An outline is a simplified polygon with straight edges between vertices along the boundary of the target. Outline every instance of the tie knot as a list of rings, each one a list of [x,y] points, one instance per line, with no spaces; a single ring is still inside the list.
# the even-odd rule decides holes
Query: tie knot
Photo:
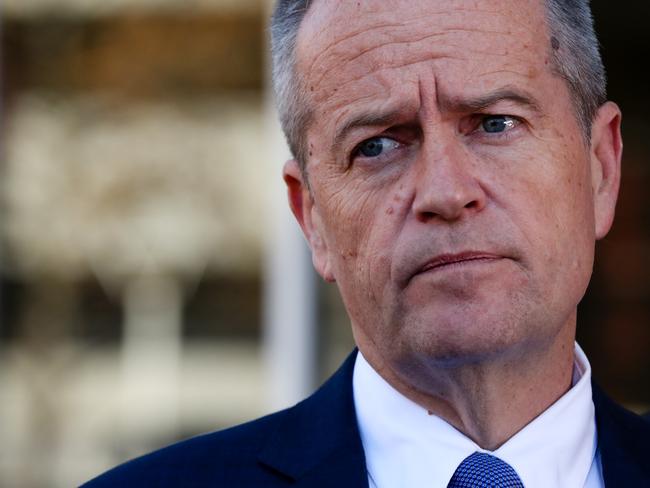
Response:
[[[521,480],[514,469],[508,464],[499,458],[486,453],[476,452],[464,459],[456,470],[449,483],[447,488],[524,488]]]

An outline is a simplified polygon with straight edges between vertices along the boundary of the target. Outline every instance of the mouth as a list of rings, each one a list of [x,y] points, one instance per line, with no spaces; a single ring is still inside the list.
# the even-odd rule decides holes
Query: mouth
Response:
[[[415,274],[416,275],[428,272],[460,267],[469,265],[491,263],[505,258],[503,256],[490,253],[470,251],[456,254],[444,254],[437,256],[419,269]]]

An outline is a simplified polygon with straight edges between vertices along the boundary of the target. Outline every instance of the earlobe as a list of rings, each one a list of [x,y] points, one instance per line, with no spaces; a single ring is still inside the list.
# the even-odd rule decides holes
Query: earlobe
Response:
[[[328,282],[334,282],[335,278],[331,268],[327,243],[323,237],[323,224],[307,184],[304,180],[304,175],[297,161],[292,159],[286,162],[283,171],[283,178],[287,187],[289,205],[306,238],[312,253],[312,261],[317,272]]]
[[[622,151],[623,147],[621,133],[621,112],[618,106],[612,102],[607,102],[600,107],[592,125],[591,144],[591,164],[592,186],[594,201],[595,223],[595,234],[597,239],[601,239],[609,232],[613,221],[620,183]]]
[[[321,277],[328,282],[334,282],[336,281],[330,265],[329,247],[323,237],[322,233],[322,224],[320,216],[312,204],[310,211],[311,212],[310,219],[312,224],[312,228],[309,240],[310,247],[312,252],[312,259],[314,267]]]

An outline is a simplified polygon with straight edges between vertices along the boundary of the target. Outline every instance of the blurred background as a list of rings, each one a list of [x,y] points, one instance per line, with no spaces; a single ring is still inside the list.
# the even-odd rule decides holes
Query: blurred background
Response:
[[[335,289],[314,278],[304,244],[285,207],[279,169],[288,155],[275,120],[266,77],[265,25],[271,0],[4,0],[1,7],[0,266],[0,487],[72,487],[119,462],[187,436],[228,426],[296,402],[329,375],[353,347],[348,322]],[[593,2],[610,83],[610,97],[623,106],[626,144],[621,198],[614,230],[599,246],[595,276],[580,311],[579,340],[590,358],[596,378],[616,399],[641,412],[650,409],[650,211],[646,201],[650,178],[650,85],[645,64],[650,57],[650,2]]]

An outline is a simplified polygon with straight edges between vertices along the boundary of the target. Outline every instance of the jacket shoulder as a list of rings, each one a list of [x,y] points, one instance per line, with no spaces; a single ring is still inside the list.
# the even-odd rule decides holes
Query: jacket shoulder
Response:
[[[598,387],[594,384],[594,402],[596,409],[596,417],[598,440],[606,486],[650,486],[650,457],[647,450],[647,446],[650,442],[650,422],[642,416],[637,415],[625,409],[608,398]]]
[[[234,486],[273,486],[272,480],[277,479],[277,475],[270,477],[269,469],[257,461],[259,453],[269,436],[273,435],[286,418],[295,407],[288,409],[224,430],[200,435],[173,444],[124,463],[83,484],[81,488],[97,488],[121,486],[127,487],[132,486],[162,487]],[[249,478],[247,485],[241,474]]]
[[[356,354],[355,350],[332,377],[313,394],[293,407],[229,429],[202,435],[177,443],[121,465],[86,483],[83,488],[146,486],[152,488],[181,487],[186,488],[213,486],[226,488],[281,487],[293,482],[296,487],[322,488],[334,486],[368,487],[363,448],[357,427],[352,388],[352,377]]]

